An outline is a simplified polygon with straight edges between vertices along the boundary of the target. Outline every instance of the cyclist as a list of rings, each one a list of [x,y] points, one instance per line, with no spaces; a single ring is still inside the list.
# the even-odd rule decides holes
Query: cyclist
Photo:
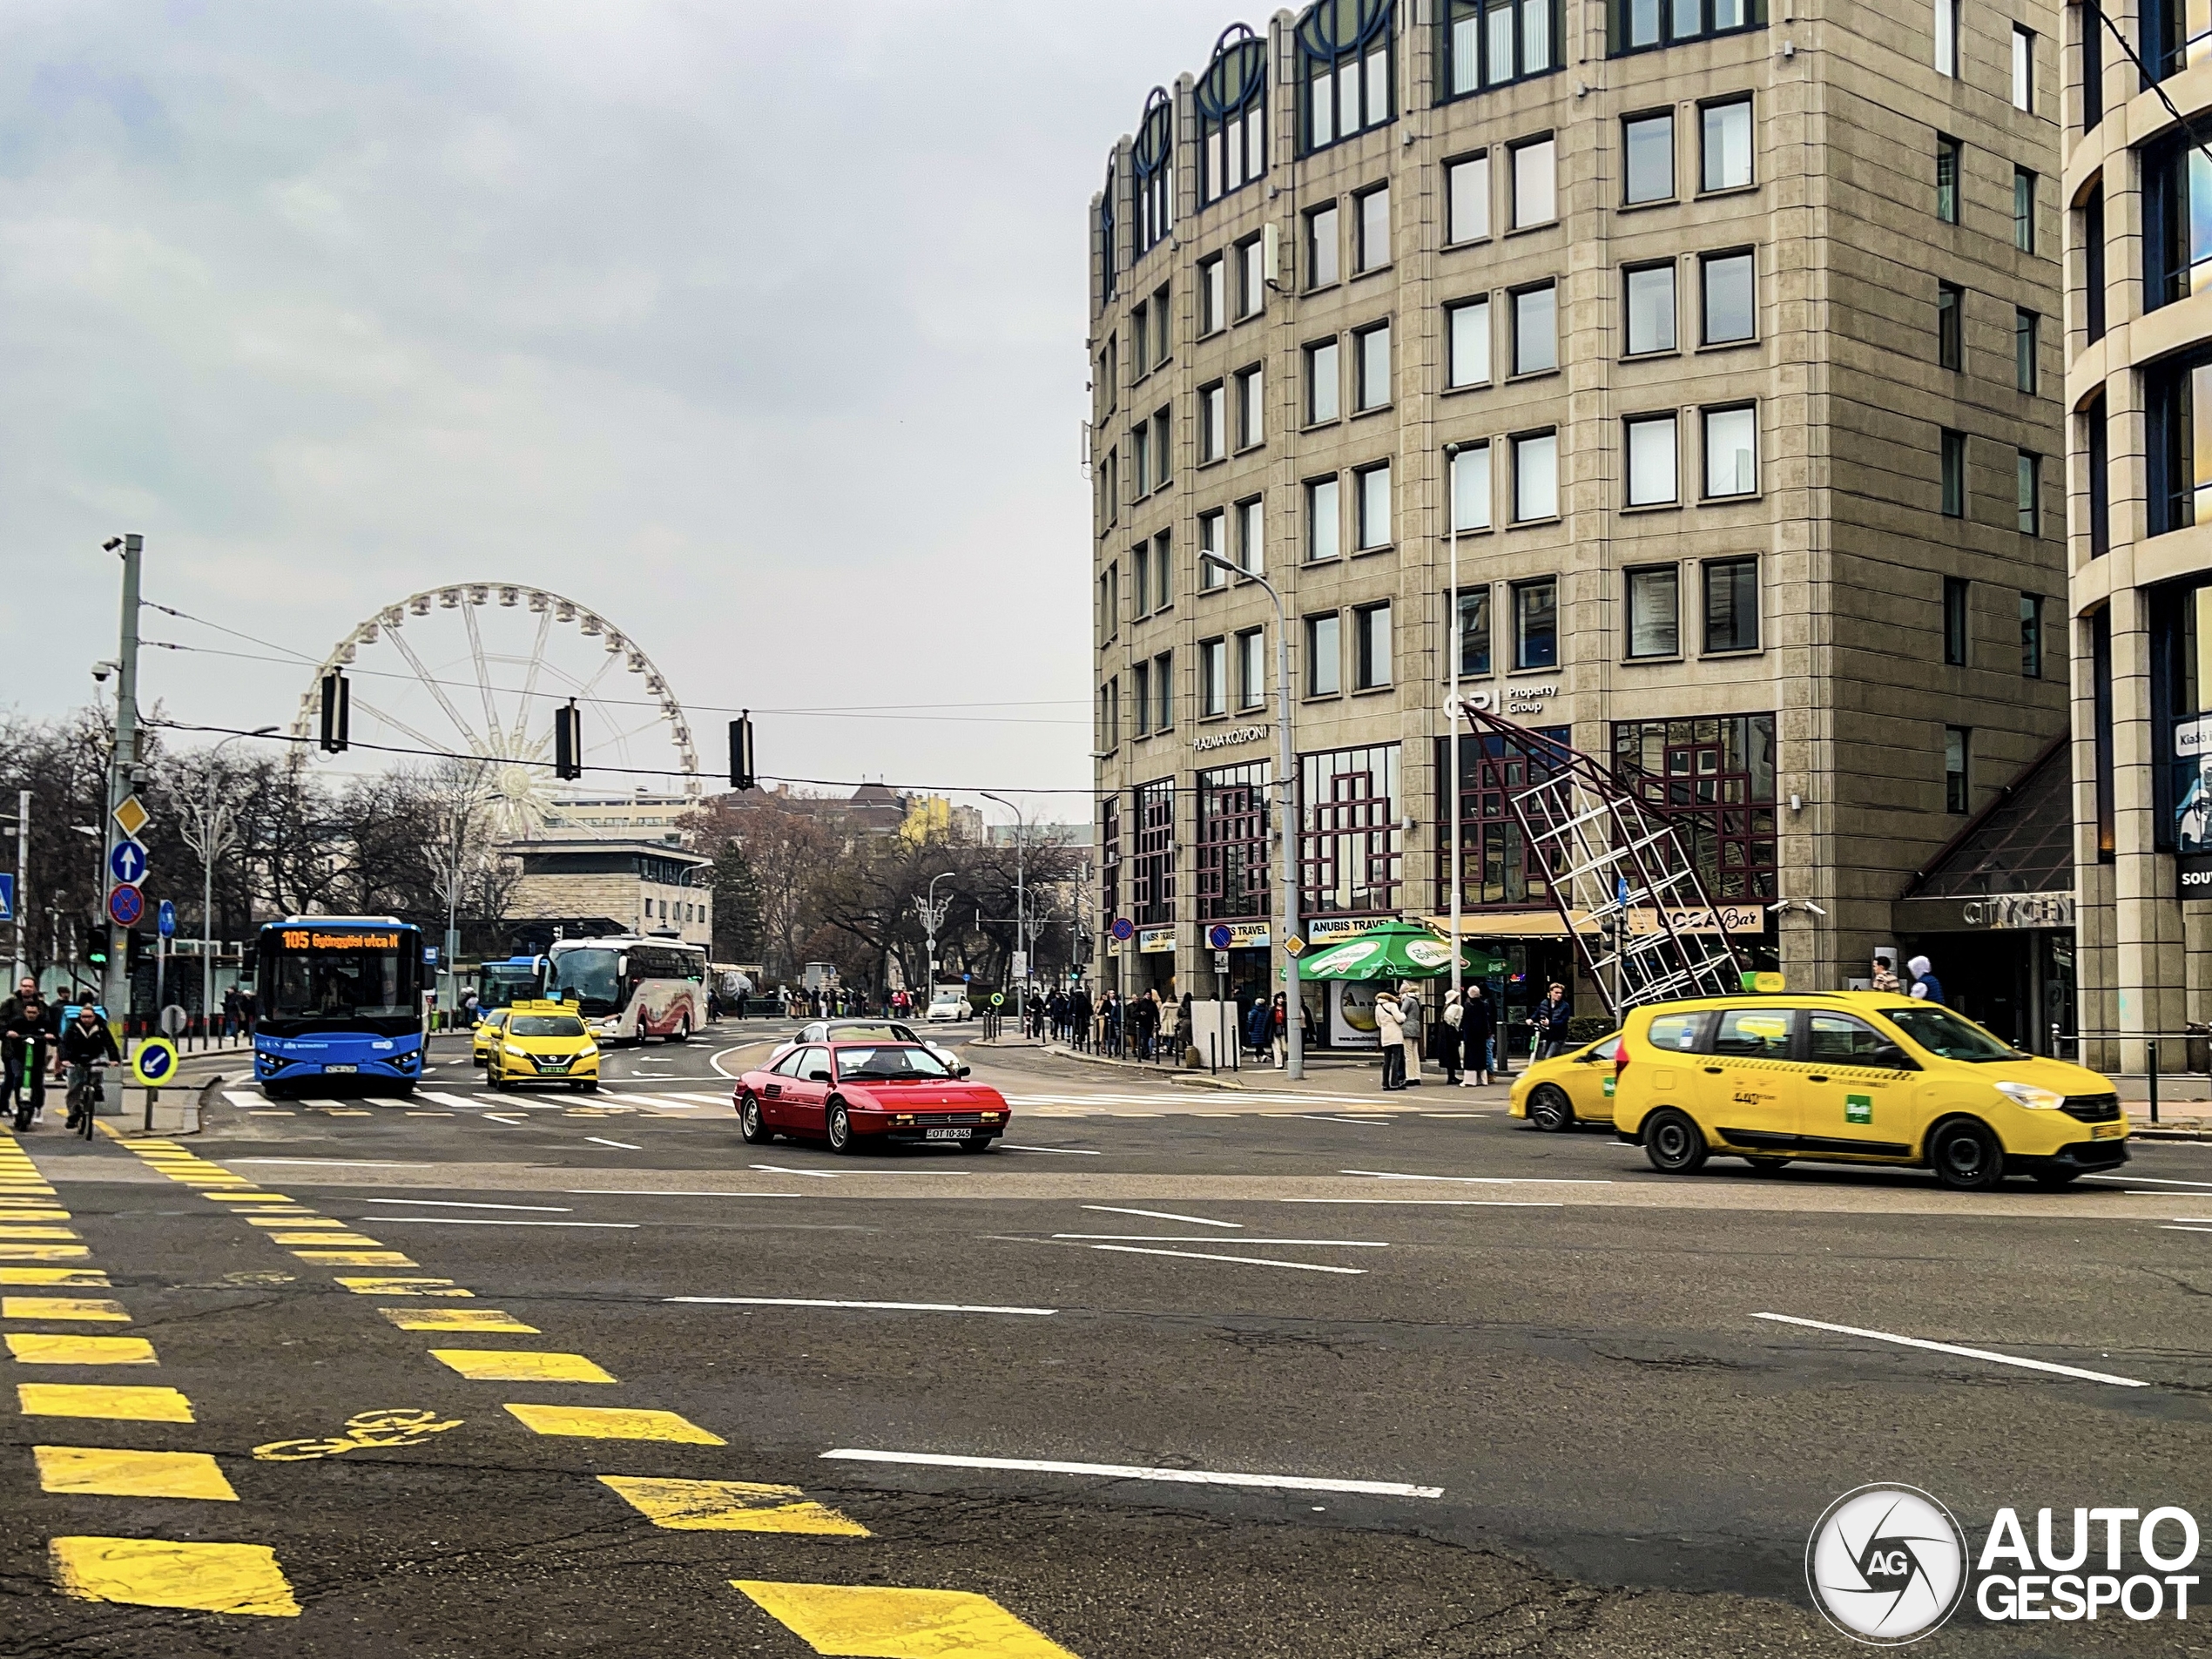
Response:
[[[78,1128],[82,1116],[91,1109],[98,1092],[97,1067],[105,1061],[120,1063],[121,1056],[112,1034],[91,1003],[80,1006],[77,1020],[64,1029],[59,1046],[60,1057],[67,1069],[69,1082],[66,1097],[69,1109],[67,1128]]]
[[[50,1010],[33,978],[25,974],[15,995],[0,1003],[0,1067],[4,1067],[4,1080],[0,1080],[0,1117],[13,1104],[15,1129],[19,1133],[28,1131],[44,1106],[46,1068],[51,1048]]]

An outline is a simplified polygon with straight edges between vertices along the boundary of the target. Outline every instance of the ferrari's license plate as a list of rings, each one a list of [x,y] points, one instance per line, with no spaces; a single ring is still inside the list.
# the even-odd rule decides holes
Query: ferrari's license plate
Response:
[[[354,1074],[358,1072],[358,1065],[351,1063],[327,1063],[321,1068],[325,1074]]]
[[[2121,1138],[2127,1130],[2124,1123],[2114,1123],[2095,1125],[2092,1127],[2092,1140],[2102,1140]]]
[[[934,1141],[963,1141],[971,1137],[972,1131],[966,1128],[929,1128],[925,1130],[925,1139]]]

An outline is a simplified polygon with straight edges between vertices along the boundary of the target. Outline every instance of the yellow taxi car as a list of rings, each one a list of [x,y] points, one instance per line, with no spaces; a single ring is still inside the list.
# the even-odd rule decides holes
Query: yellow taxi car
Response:
[[[1986,1190],[2016,1173],[2051,1188],[2128,1162],[2128,1124],[2110,1080],[2075,1064],[2022,1053],[1946,1007],[1888,993],[1752,994],[1653,1004],[1632,1010],[1623,1028],[1613,1104],[1616,1128],[1662,1173],[1690,1174],[1713,1153],[1738,1156],[1767,1170],[1797,1159],[1928,1167],[1946,1188]]]
[[[1583,1046],[1548,1060],[1534,1062],[1519,1075],[1509,1093],[1509,1116],[1526,1118],[1534,1129],[1553,1132],[1567,1130],[1580,1122],[1611,1125],[1614,1122],[1613,1097],[1615,1087],[1615,1053],[1621,1033],[1615,1031]]]
[[[482,1015],[475,1028],[472,1037],[472,1063],[477,1067],[483,1068],[496,1048],[505,1022],[512,1009],[504,1008],[488,1011]]]
[[[488,1078],[493,1088],[505,1091],[523,1083],[564,1082],[573,1090],[595,1093],[599,1086],[600,1051],[576,1008],[560,1001],[531,1001],[515,1002],[488,1060]]]

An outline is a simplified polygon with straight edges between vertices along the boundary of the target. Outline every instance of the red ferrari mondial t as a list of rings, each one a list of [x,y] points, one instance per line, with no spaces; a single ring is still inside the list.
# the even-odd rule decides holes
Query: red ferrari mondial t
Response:
[[[1011,1112],[995,1088],[955,1076],[938,1055],[921,1044],[894,1042],[830,1042],[801,1045],[765,1069],[744,1073],[732,1094],[745,1140],[757,1144],[780,1136],[826,1140],[834,1151],[847,1152],[861,1142],[956,1144],[968,1152],[983,1152],[1003,1133]]]

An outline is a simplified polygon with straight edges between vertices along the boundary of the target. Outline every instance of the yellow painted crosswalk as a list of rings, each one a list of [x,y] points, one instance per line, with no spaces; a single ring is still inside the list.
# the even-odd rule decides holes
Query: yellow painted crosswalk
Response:
[[[869,1530],[839,1512],[806,1499],[801,1487],[732,1481],[602,1475],[600,1480],[658,1527],[675,1530],[720,1530],[860,1537],[870,1537]]]
[[[64,1594],[82,1600],[261,1616],[297,1616],[302,1612],[271,1548],[252,1544],[188,1542],[98,1536],[53,1538],[50,1548],[57,1582]]]
[[[32,1448],[43,1489],[47,1492],[138,1497],[185,1498],[237,1501],[237,1495],[212,1455],[204,1453],[37,1446]]]
[[[814,1648],[816,1654],[855,1659],[1076,1659],[1075,1656],[983,1595],[948,1590],[732,1580],[732,1584]]]

